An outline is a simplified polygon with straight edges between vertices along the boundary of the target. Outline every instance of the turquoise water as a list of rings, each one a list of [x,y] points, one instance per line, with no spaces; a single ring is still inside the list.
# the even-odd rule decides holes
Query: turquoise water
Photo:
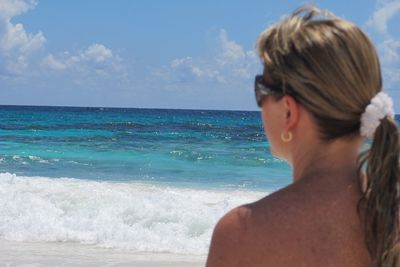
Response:
[[[48,107],[0,106],[0,172],[8,172],[26,176],[65,177],[106,181],[139,181],[197,188],[247,188],[253,190],[276,189],[290,182],[290,170],[287,164],[271,156],[263,131],[259,112],[142,109]]]

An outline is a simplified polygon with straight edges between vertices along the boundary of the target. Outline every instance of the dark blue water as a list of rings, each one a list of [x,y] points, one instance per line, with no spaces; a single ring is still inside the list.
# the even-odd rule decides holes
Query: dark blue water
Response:
[[[189,110],[98,108],[56,107],[0,106],[0,172],[9,172],[25,176],[68,177],[99,180],[124,181],[139,181],[198,187],[235,187],[254,189],[266,189],[278,188],[290,182],[290,170],[287,164],[271,156],[263,131],[259,112],[239,111],[211,111]]]

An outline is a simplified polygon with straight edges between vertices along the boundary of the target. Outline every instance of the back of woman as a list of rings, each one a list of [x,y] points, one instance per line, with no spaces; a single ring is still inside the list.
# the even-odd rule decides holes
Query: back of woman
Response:
[[[224,216],[215,228],[206,266],[349,266],[393,267],[400,266],[400,212],[400,160],[400,134],[394,119],[393,103],[390,97],[384,93],[379,60],[373,44],[363,32],[353,24],[314,7],[302,7],[287,18],[269,28],[260,35],[257,46],[264,68],[263,75],[256,75],[255,84],[256,101],[260,108],[266,134],[274,155],[287,161],[293,167],[293,184],[256,202],[236,208]],[[367,143],[369,148],[360,153]]]

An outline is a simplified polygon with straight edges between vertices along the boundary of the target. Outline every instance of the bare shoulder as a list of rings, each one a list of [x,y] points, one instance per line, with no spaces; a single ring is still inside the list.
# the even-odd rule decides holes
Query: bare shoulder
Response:
[[[262,261],[262,266],[275,266],[274,257],[270,256],[260,260],[259,255],[271,255],[278,251],[287,251],[283,248],[284,244],[280,244],[280,232],[276,230],[283,226],[279,223],[279,214],[278,210],[281,210],[278,204],[284,201],[277,201],[282,197],[280,191],[274,194],[266,197],[258,201],[235,208],[222,217],[214,228],[210,249],[207,261],[207,267],[229,266],[258,266]]]
[[[315,230],[313,222],[316,218],[310,217],[310,213],[315,215],[316,209],[316,205],[306,196],[300,194],[290,186],[263,198],[255,202],[235,208],[222,217],[215,227],[212,239],[206,267],[233,266],[292,266],[296,260],[308,255],[298,249],[304,245]],[[287,252],[291,251],[290,258]]]
[[[206,267],[229,266],[242,266],[240,260],[240,256],[242,248],[241,244],[246,236],[246,231],[248,227],[248,222],[251,211],[245,206],[241,206],[232,210],[222,217],[216,225],[213,234],[208,257]]]
[[[316,187],[309,184],[293,184],[253,203],[233,209],[219,221],[214,230],[206,267],[230,266],[234,267],[243,266],[282,266],[369,266],[365,259],[368,259],[367,252],[364,246],[360,222],[356,210],[358,195],[348,190],[334,191],[327,187]]]

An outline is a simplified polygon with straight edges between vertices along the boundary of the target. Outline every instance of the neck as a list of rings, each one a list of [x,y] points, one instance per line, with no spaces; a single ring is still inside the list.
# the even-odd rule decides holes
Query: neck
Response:
[[[338,174],[336,179],[340,179],[340,177],[354,177],[357,172],[357,160],[361,143],[361,140],[357,140],[349,141],[339,139],[329,143],[321,143],[321,142],[311,145],[309,143],[301,145],[297,148],[293,154],[292,161],[291,161],[293,168],[293,178],[294,182],[313,177],[317,177],[321,178],[327,176],[332,177],[332,175]]]

